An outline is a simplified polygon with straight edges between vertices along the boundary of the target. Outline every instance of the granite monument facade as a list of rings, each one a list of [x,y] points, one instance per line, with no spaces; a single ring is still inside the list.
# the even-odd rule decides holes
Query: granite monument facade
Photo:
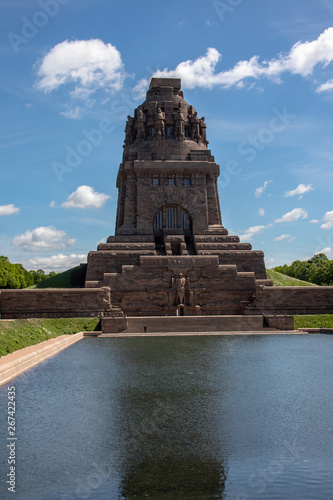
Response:
[[[184,100],[180,79],[152,78],[146,99],[135,111],[133,117],[129,116],[126,123],[123,159],[117,176],[118,200],[115,236],[110,236],[105,244],[99,244],[97,251],[89,252],[85,287],[111,286],[113,302],[129,315],[150,315],[241,314],[254,299],[257,284],[272,285],[266,275],[263,252],[254,251],[249,243],[241,243],[238,236],[230,235],[222,223],[217,183],[219,168],[208,147],[205,117],[200,118],[195,108]]]

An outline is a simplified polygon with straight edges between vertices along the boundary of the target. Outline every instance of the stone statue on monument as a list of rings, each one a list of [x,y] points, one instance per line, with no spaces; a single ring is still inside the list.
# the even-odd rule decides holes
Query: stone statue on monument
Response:
[[[196,141],[199,142],[200,138],[200,130],[199,119],[197,115],[197,114],[196,110],[193,115],[192,114],[190,118],[191,128],[191,139]]]
[[[134,119],[130,116],[128,114],[125,130],[125,143],[126,145],[130,145],[133,141],[133,133]]]
[[[185,121],[183,113],[181,108],[179,108],[176,113],[175,116],[175,137],[178,138],[183,138],[184,136],[184,125]]]
[[[155,137],[158,138],[164,137],[165,133],[165,122],[164,124],[165,117],[165,112],[164,114],[159,106],[155,115],[154,120]]]
[[[136,127],[137,132],[136,137],[136,139],[143,140],[145,139],[146,135],[146,127],[145,123],[146,121],[146,117],[141,109],[138,110],[138,111]]]
[[[202,117],[199,121],[200,132],[200,136],[202,141],[206,146],[208,143],[206,134],[206,130],[207,126],[205,122],[205,117]]]
[[[183,274],[181,271],[176,279],[176,290],[177,288],[176,297],[176,305],[184,305],[185,299],[185,293],[186,279]]]

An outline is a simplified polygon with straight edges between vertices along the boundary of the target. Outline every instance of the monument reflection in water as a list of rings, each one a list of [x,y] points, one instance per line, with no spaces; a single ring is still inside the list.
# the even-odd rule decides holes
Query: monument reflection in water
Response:
[[[214,386],[214,378],[210,372],[210,358],[213,345],[206,343],[200,355],[200,362],[197,358],[198,346],[196,339],[160,339],[156,342],[146,342],[142,345],[135,340],[130,349],[135,349],[135,360],[131,351],[129,362],[134,365],[130,384],[126,389],[125,393],[121,392],[119,402],[120,455],[125,458],[122,469],[121,491],[124,498],[134,498],[134,493],[139,498],[195,498],[223,498],[226,476],[225,460],[221,449],[219,412],[216,397],[221,389]],[[124,371],[124,378],[128,369],[128,364]]]
[[[270,500],[274,499],[313,500],[333,499],[333,435],[331,428],[333,379],[331,367],[333,336],[315,335],[294,336],[274,335],[225,336],[89,339],[79,342],[11,382],[17,389],[17,500],[120,499],[126,500],[147,498],[156,500],[201,499]],[[0,498],[10,498],[5,477],[7,458],[6,441],[3,437],[0,448],[1,471]],[[2,387],[0,393],[1,415],[5,411],[7,403],[7,387]],[[0,419],[0,436],[7,436],[6,419]]]

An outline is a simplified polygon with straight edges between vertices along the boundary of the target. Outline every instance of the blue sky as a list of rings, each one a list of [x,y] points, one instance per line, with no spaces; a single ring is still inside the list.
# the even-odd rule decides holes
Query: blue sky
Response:
[[[309,258],[322,250],[333,259],[333,143],[332,139],[333,81],[333,3],[329,0],[229,0],[213,1],[185,0],[163,2],[148,0],[3,0],[1,7],[1,73],[0,94],[2,114],[0,140],[0,254],[7,255],[12,262],[21,262],[29,269],[62,270],[85,261],[87,253],[114,232],[117,198],[116,177],[122,154],[125,120],[142,101],[151,75],[181,76],[185,99],[206,119],[209,145],[221,170],[219,189],[223,223],[228,230],[264,252],[267,267]]]

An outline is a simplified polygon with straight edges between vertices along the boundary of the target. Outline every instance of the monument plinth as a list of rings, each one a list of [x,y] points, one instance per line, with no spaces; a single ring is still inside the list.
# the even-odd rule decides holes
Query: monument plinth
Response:
[[[239,314],[254,300],[257,283],[270,285],[265,269],[263,252],[253,251],[250,243],[240,243],[238,236],[230,236],[222,223],[217,184],[219,167],[208,148],[205,118],[199,118],[195,108],[184,101],[180,79],[152,78],[145,101],[135,110],[133,117],[129,116],[126,123],[123,159],[117,176],[118,202],[115,236],[110,236],[105,244],[99,244],[97,251],[89,252],[85,287],[111,286],[113,303],[120,306],[127,315],[150,315]]]

